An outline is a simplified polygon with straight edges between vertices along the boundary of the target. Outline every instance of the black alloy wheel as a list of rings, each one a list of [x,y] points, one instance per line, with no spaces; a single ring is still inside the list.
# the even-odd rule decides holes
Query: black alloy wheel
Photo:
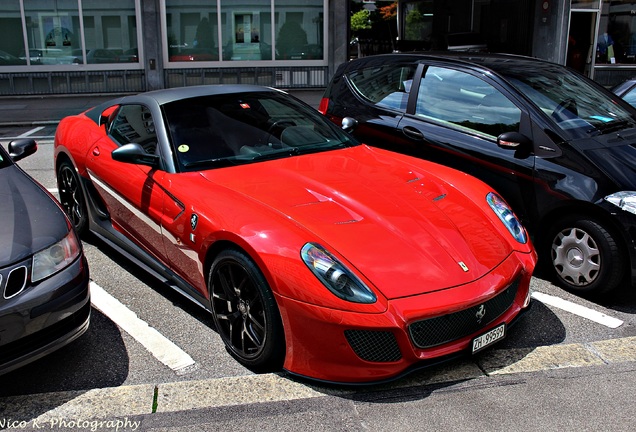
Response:
[[[215,260],[209,272],[208,285],[210,290],[213,318],[217,329],[230,354],[242,364],[258,372],[278,371],[282,366],[285,350],[284,335],[279,312],[273,294],[260,270],[246,254],[239,250],[229,249],[220,253]]]
[[[73,165],[69,161],[65,161],[60,164],[57,173],[57,182],[61,205],[71,221],[77,233],[81,235],[86,233],[88,224],[86,203],[79,177]]]
[[[623,279],[625,266],[624,257],[617,242],[611,233],[598,222],[587,219],[567,219],[554,226],[551,236],[551,259],[552,267],[558,282],[567,290],[577,294],[595,296],[607,293],[617,288]]]

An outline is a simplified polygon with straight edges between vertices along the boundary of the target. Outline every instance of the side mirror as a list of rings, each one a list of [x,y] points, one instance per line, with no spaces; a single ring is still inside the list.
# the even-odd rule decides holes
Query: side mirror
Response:
[[[37,144],[35,140],[31,138],[25,138],[12,141],[8,144],[8,150],[13,161],[16,162],[26,157],[31,155],[37,151]]]
[[[136,143],[128,143],[116,149],[111,153],[113,160],[120,162],[150,166],[154,168],[159,166],[160,159],[158,155],[147,153],[142,146]]]
[[[517,132],[506,132],[498,136],[497,140],[497,144],[500,148],[508,150],[512,150],[526,152],[531,152],[532,148],[532,142],[529,138],[522,134]]]
[[[358,125],[358,121],[355,119],[351,117],[344,117],[341,123],[342,129],[346,132],[352,132]]]

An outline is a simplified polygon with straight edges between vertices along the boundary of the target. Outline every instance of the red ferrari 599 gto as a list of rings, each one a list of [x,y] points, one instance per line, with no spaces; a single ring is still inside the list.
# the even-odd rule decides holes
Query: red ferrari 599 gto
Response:
[[[157,91],[117,99],[61,121],[55,137],[55,165],[62,204],[79,232],[89,230],[210,312],[230,355],[254,371],[285,370],[297,375],[333,382],[365,382],[389,379],[441,358],[478,351],[503,338],[510,324],[530,305],[529,284],[537,257],[525,230],[505,202],[489,186],[463,173],[436,164],[360,144],[313,109],[281,91],[256,86],[206,86]]]

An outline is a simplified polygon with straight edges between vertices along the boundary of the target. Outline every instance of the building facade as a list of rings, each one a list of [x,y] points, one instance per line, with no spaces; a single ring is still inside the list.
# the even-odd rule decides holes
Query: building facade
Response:
[[[349,58],[351,35],[349,23],[352,10],[363,7],[372,14],[395,0],[386,0],[181,0],[1,0],[0,25],[5,37],[0,38],[0,95],[131,92],[201,84],[237,83],[259,84],[283,88],[323,88],[338,65]],[[569,65],[608,86],[636,73],[636,1],[526,0],[397,0],[396,37],[384,46],[399,50],[454,48],[463,43],[484,45],[488,50],[530,55]]]

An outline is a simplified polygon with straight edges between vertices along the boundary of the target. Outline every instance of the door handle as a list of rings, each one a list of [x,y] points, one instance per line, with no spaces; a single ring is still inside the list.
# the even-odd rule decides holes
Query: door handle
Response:
[[[402,128],[402,132],[409,138],[415,140],[422,140],[424,139],[424,135],[417,128],[410,126],[404,126],[406,127]]]

